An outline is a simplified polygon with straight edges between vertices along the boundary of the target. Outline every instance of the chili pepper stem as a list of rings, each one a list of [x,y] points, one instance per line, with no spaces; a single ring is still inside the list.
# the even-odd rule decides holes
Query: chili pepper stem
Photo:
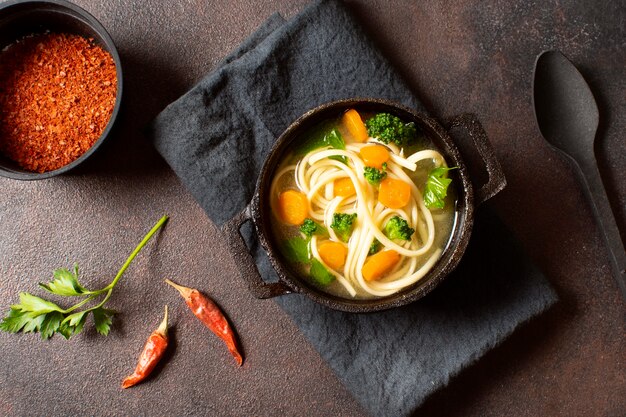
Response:
[[[158,328],[156,332],[160,334],[164,337],[167,337],[168,323],[168,307],[169,306],[165,305],[164,312],[164,317]]]
[[[190,296],[193,290],[190,288],[179,285],[175,283],[168,279],[165,279],[165,282],[179,291],[179,292],[183,298],[188,299]]]

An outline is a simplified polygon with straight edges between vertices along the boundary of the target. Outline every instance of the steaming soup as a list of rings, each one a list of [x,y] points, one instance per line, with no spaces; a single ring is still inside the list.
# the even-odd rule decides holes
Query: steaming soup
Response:
[[[456,195],[452,181],[448,176],[449,168],[444,158],[431,141],[413,124],[386,113],[360,113],[352,109],[333,119],[320,124],[297,140],[274,174],[270,190],[270,203],[272,210],[272,227],[282,255],[299,275],[327,293],[346,298],[366,299],[388,296],[416,283],[430,271],[442,255],[454,228]]]

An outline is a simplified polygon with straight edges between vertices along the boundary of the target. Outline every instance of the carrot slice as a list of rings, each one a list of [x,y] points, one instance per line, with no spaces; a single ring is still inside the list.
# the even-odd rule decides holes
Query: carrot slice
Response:
[[[346,260],[347,254],[347,250],[345,246],[340,243],[332,241],[328,241],[323,243],[318,247],[318,251],[321,258],[328,266],[335,270],[337,270],[344,266]]]
[[[363,266],[362,271],[363,278],[367,281],[377,280],[381,278],[395,266],[400,261],[401,257],[396,251],[390,250],[386,250],[377,253],[377,254],[370,256]]]
[[[369,137],[366,127],[357,111],[353,109],[350,109],[344,114],[342,119],[343,123],[346,127],[350,133],[353,138],[358,142],[365,142]]]
[[[396,209],[401,208],[407,205],[410,199],[411,193],[411,188],[409,184],[401,180],[391,178],[387,178],[380,182],[378,201],[385,206],[389,208]]]
[[[382,169],[383,164],[387,162],[390,158],[390,154],[387,148],[381,145],[373,145],[361,148],[360,153],[364,161],[367,166],[372,167],[379,169]]]
[[[348,197],[356,194],[356,191],[352,181],[349,177],[341,178],[334,181],[334,192],[335,196]]]
[[[278,198],[278,203],[279,217],[286,223],[294,225],[301,225],[308,216],[308,201],[306,195],[300,192],[293,190],[288,190],[281,193]]]

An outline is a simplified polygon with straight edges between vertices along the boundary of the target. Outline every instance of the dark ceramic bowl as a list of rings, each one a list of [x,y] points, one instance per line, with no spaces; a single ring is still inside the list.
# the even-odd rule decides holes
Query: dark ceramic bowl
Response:
[[[459,150],[444,127],[434,119],[392,102],[375,99],[349,99],[322,105],[308,112],[297,120],[279,137],[265,162],[258,179],[255,194],[249,206],[223,226],[223,230],[242,276],[248,283],[249,289],[256,298],[268,298],[289,293],[302,293],[321,304],[334,309],[349,312],[373,312],[405,305],[424,296],[435,288],[458,264],[467,246],[471,233],[474,216],[474,208],[493,196],[505,186],[506,182],[486,136],[480,124],[473,115],[463,115],[453,119],[449,127],[457,126],[466,127],[489,175],[489,181],[475,192],[465,164]],[[412,121],[431,139],[443,154],[449,165],[460,167],[450,172],[457,190],[456,223],[447,247],[438,261],[426,276],[411,286],[393,295],[374,299],[349,299],[331,295],[315,287],[302,277],[283,259],[271,229],[269,195],[270,185],[275,171],[293,143],[299,140],[307,130],[324,120],[337,117],[350,108],[363,112],[385,112],[393,114],[405,121]],[[253,221],[259,239],[279,277],[279,282],[266,283],[262,279],[240,233],[241,226],[249,220]]]
[[[61,0],[15,0],[0,4],[0,50],[27,35],[50,32],[75,34],[92,39],[112,56],[116,66],[117,82],[116,102],[110,119],[101,136],[87,151],[74,161],[58,169],[42,173],[27,171],[20,167],[13,161],[0,154],[0,175],[19,180],[31,180],[44,179],[64,173],[81,164],[99,148],[109,135],[119,112],[122,98],[122,70],[121,61],[112,39],[104,28],[93,16],[83,9],[71,3]]]

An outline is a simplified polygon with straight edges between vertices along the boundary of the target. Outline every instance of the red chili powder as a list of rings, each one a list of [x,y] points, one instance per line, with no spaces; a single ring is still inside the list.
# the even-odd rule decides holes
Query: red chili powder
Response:
[[[91,40],[77,35],[47,33],[27,37],[9,46],[0,56],[0,152],[16,162],[24,169],[40,173],[60,168],[77,159],[93,145],[101,135],[111,116],[116,101],[117,81],[115,64],[111,55]]]

